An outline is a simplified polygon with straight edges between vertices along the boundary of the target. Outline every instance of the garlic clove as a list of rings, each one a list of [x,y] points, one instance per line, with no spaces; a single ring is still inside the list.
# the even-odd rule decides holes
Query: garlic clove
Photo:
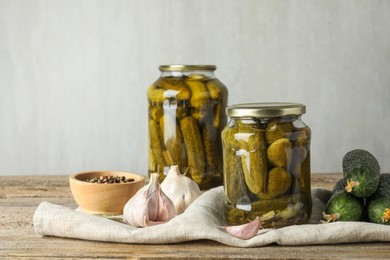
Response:
[[[147,190],[146,197],[146,201],[145,205],[148,215],[148,220],[153,221],[158,221],[159,199],[158,189],[156,188],[155,177],[153,180],[151,179],[149,187]]]
[[[178,215],[179,214],[180,214],[184,212],[186,208],[186,201],[184,193],[182,196],[178,196],[174,204],[175,205],[175,209]]]
[[[242,225],[236,226],[229,226],[225,227],[225,230],[231,235],[238,238],[245,240],[249,239],[255,236],[258,232],[260,228],[260,220],[258,216],[254,220],[248,223]]]
[[[173,202],[172,202],[168,196],[164,194],[164,193],[160,188],[159,199],[159,206],[158,219],[161,221],[166,222],[173,218],[176,214],[176,213]]]
[[[158,181],[159,177],[159,174],[151,174],[151,176],[149,184],[140,189],[126,204],[124,208],[123,214],[124,218],[128,224],[137,227],[144,227],[151,226],[164,223],[170,220],[175,216],[175,209],[173,204],[169,197],[164,194],[161,189]]]
[[[144,226],[143,222],[144,223],[146,219],[146,216],[149,214],[147,208],[146,204],[147,202],[146,197],[147,199],[147,189],[143,189],[146,187],[144,187],[138,191],[126,204],[123,211],[123,215],[126,221],[129,225],[138,227],[139,226]],[[136,209],[138,210],[133,210]]]
[[[173,203],[175,207],[176,213],[178,215],[184,212],[185,209],[197,198],[201,195],[200,189],[197,183],[191,179],[181,174],[177,165],[172,165],[169,170],[167,176],[161,184],[161,188],[166,195],[170,198]]]

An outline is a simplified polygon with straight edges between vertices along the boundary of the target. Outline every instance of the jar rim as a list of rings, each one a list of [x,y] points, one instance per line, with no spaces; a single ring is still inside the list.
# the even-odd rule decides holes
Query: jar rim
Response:
[[[216,66],[214,65],[186,65],[178,64],[175,64],[171,65],[160,65],[159,68],[160,71],[188,71],[201,70],[214,71],[216,70]]]
[[[288,116],[301,115],[306,112],[306,106],[302,104],[298,103],[284,102],[266,102],[262,103],[248,103],[238,104],[232,105],[226,108],[226,113],[229,117],[238,118],[268,118]]]

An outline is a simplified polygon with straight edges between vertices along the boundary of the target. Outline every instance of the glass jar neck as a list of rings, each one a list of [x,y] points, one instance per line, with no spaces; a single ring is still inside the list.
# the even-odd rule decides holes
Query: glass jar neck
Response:
[[[262,118],[258,117],[231,117],[231,118],[233,121],[248,122],[248,123],[256,121],[271,121],[275,120],[282,121],[291,121],[300,120],[302,115],[287,115],[289,116],[277,117]]]
[[[209,70],[184,70],[186,71],[179,70],[176,70],[172,71],[161,71],[161,77],[187,77],[196,79],[209,78],[215,78],[214,72]]]
[[[267,124],[268,122],[276,120],[277,121],[284,122],[288,122],[301,121],[301,115],[289,115],[291,116],[275,117],[267,118],[247,117],[239,117],[241,118],[235,117],[231,117],[229,123],[230,126],[234,125],[238,123],[243,124],[254,124],[258,123],[263,124]]]

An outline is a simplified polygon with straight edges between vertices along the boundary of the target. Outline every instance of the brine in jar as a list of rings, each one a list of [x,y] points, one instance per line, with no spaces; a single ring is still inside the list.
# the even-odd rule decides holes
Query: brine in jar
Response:
[[[224,164],[224,208],[226,219],[230,225],[237,225],[247,223],[259,216],[263,227],[277,228],[290,225],[306,223],[311,214],[310,146],[311,132],[309,127],[302,121],[301,116],[306,110],[305,105],[293,103],[256,103],[254,104],[239,104],[228,107],[226,111],[230,119],[229,123],[222,132]]]
[[[148,89],[147,94],[149,109],[148,120],[149,128],[149,174],[155,172],[160,174],[161,182],[171,165],[178,165],[180,171],[197,182],[201,189],[207,189],[221,185],[223,181],[223,173],[222,152],[221,133],[226,124],[227,119],[225,109],[227,104],[228,92],[224,84],[213,75],[217,67],[213,65],[165,65],[159,67],[162,75]]]

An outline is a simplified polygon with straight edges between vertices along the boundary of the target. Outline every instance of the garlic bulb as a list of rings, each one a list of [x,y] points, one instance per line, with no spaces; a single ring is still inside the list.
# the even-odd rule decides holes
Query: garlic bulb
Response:
[[[254,220],[248,223],[242,225],[236,226],[231,226],[225,227],[225,230],[231,235],[238,238],[246,240],[251,238],[255,236],[258,232],[260,228],[260,220],[258,216]]]
[[[162,183],[161,188],[166,195],[171,199],[175,207],[176,213],[178,215],[184,212],[185,209],[197,198],[201,195],[200,189],[197,183],[191,179],[181,174],[177,165],[172,165],[166,177]]]
[[[128,224],[137,227],[144,227],[151,226],[164,223],[172,219],[175,215],[175,209],[173,204],[169,197],[164,194],[160,187],[159,182],[159,174],[152,172],[149,184],[140,189],[126,204],[123,211],[123,215]]]

